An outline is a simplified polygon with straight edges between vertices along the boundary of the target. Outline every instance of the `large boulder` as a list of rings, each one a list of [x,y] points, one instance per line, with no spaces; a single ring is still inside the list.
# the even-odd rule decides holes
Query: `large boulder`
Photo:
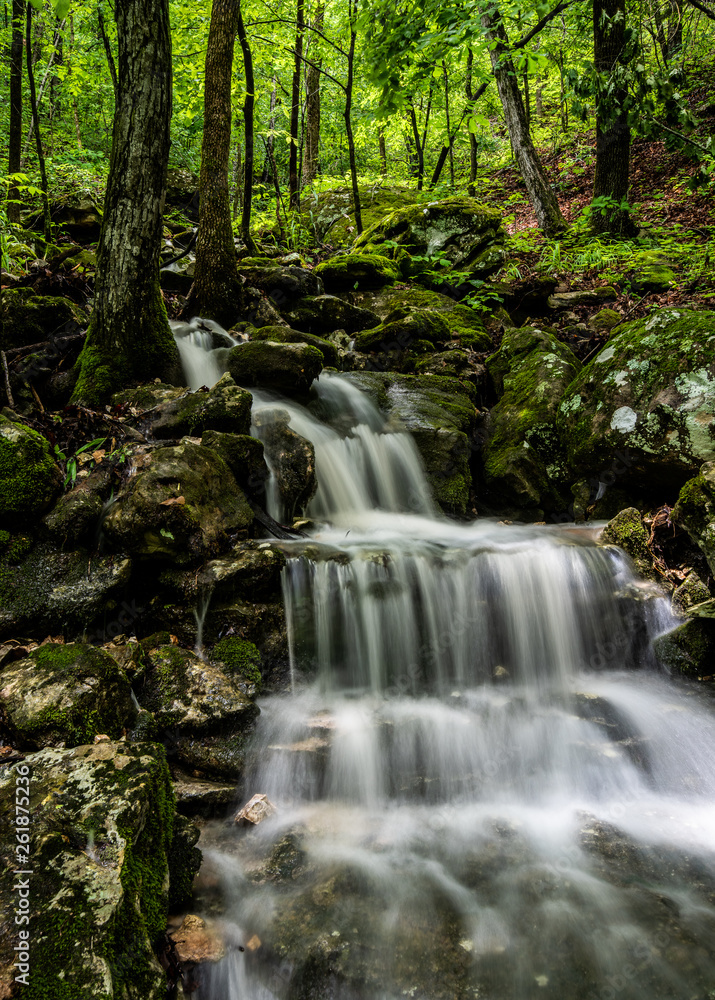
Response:
[[[567,446],[569,464],[581,475],[590,475],[613,463],[614,455],[628,453],[629,463],[622,475],[622,483],[650,489],[660,504],[664,490],[675,491],[687,476],[692,476],[702,463],[715,459],[715,312],[663,309],[646,318],[619,326],[604,347],[573,381],[560,404],[558,424]]]
[[[253,512],[225,462],[217,452],[185,439],[175,446],[158,448],[138,457],[134,473],[111,508],[104,522],[104,532],[107,542],[116,549],[152,559],[168,560],[181,564],[217,555],[227,546],[229,535],[247,531],[253,520]]]
[[[644,524],[640,512],[635,508],[631,507],[620,511],[605,527],[600,537],[601,543],[616,545],[625,551],[632,560],[640,576],[659,579],[654,567],[652,554],[648,547],[649,533]]]
[[[256,431],[264,445],[266,456],[274,479],[279,509],[276,513],[279,520],[289,523],[296,514],[301,514],[317,490],[317,481],[315,471],[315,451],[311,442],[304,438],[289,426],[290,414],[277,406],[258,410],[254,416]]]
[[[186,435],[201,436],[206,429],[242,435],[250,433],[252,397],[249,392],[237,386],[230,374],[226,373],[212,388],[206,391],[189,392],[180,397],[162,402],[151,412],[153,435],[157,438],[180,438]]]
[[[421,455],[434,498],[446,512],[464,514],[467,510],[471,484],[470,459],[475,421],[474,391],[471,385],[450,377],[429,375],[417,376],[370,372],[355,372],[345,377],[368,394],[389,417],[388,426],[409,431]]]
[[[465,197],[453,197],[444,200],[411,206],[397,210],[362,233],[355,243],[355,249],[377,249],[387,241],[412,255],[427,256],[442,254],[456,267],[467,268],[481,274],[488,274],[499,268],[504,260],[503,245],[506,239],[500,211]]]
[[[0,415],[0,526],[8,527],[31,519],[48,506],[57,495],[62,485],[62,475],[51,454],[47,440],[36,431]]]
[[[48,643],[37,648],[26,658],[5,666],[0,676],[0,706],[14,742],[25,749],[40,749],[50,746],[74,746],[91,742],[97,734],[105,734],[117,740],[132,723],[136,715],[126,674],[108,653],[89,645]]]
[[[520,507],[539,508],[560,506],[560,487],[566,476],[563,448],[556,430],[556,420],[560,403],[566,389],[580,370],[581,365],[571,350],[548,331],[533,327],[506,330],[499,350],[485,362],[499,399],[490,412],[487,435],[483,452],[485,482],[490,490]]]
[[[258,289],[265,293],[279,309],[306,296],[321,295],[325,290],[318,273],[296,266],[282,266],[278,264],[260,264],[249,266],[239,262],[239,273],[244,277],[247,285]]]
[[[349,334],[378,325],[379,319],[375,313],[368,309],[353,305],[336,296],[326,295],[306,297],[300,300],[291,308],[283,312],[284,317],[294,327],[322,337],[340,329],[344,330]]]
[[[0,997],[23,996],[61,1000],[73,997],[91,997],[95,1000],[164,1000],[168,981],[153,952],[166,927],[169,892],[169,855],[173,839],[174,803],[169,773],[163,753],[157,745],[102,742],[72,749],[45,749],[0,772],[0,961]],[[23,855],[21,837],[15,826],[15,803],[29,787],[31,849]],[[17,878],[29,880],[28,924],[19,926],[15,920],[18,903]],[[28,931],[31,942],[29,962],[22,963],[23,952],[16,951],[22,930]],[[19,983],[15,977],[28,970],[12,965],[19,958],[19,965],[29,965],[29,976]],[[32,868],[34,875],[20,877],[12,872]]]
[[[86,326],[88,317],[84,310],[69,300],[54,296],[38,296],[29,288],[3,289],[0,299],[0,350],[8,350],[12,348],[30,345],[47,340],[51,335],[56,334],[66,328],[72,329],[78,326]]]
[[[265,483],[270,473],[265,463],[263,443],[256,438],[246,434],[225,433],[213,430],[206,430],[201,437],[201,444],[216,452],[223,458],[240,487],[250,495],[262,495],[265,490]]]
[[[79,636],[87,629],[94,629],[100,632],[126,614],[125,602],[120,603],[131,577],[131,560],[123,555],[91,555],[85,548],[62,552],[46,541],[35,544],[30,536],[18,535],[13,536],[13,543],[0,560],[0,638],[20,634],[63,634],[67,636]]]
[[[272,325],[252,330],[250,336],[253,341],[270,341],[276,343],[301,344],[308,344],[316,348],[322,353],[325,363],[330,366],[336,366],[338,361],[338,353],[335,345],[319,337],[309,333],[303,333],[289,327]]]
[[[138,691],[139,704],[152,713],[162,732],[169,756],[184,767],[213,775],[237,779],[242,772],[248,743],[258,711],[248,694],[249,686],[245,678],[235,674],[220,663],[209,663],[174,644],[166,644],[149,651],[150,666]],[[255,679],[251,690],[255,691]]]
[[[695,679],[705,679],[712,680],[715,673],[715,622],[702,618],[694,618],[653,640],[653,649],[660,663],[673,673],[683,675]]]
[[[265,341],[253,341],[234,347],[228,354],[226,363],[229,372],[238,384],[247,387],[269,388],[293,396],[305,396],[324,365],[324,356],[317,348],[306,344],[288,344]]]
[[[691,539],[703,552],[711,572],[715,575],[715,462],[707,462],[701,467],[697,476],[687,482],[680,491],[678,500],[671,514],[672,520],[686,530]]]
[[[377,288],[392,284],[400,278],[400,272],[394,263],[386,257],[372,253],[352,253],[339,255],[321,263],[316,268],[316,274],[321,278],[329,292],[339,292],[354,289],[364,289]]]

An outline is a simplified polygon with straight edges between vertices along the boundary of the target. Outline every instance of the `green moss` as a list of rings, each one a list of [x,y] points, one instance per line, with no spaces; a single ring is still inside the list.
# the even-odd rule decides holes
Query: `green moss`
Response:
[[[169,880],[169,907],[173,909],[189,906],[192,897],[193,881],[201,863],[203,853],[195,846],[200,836],[200,830],[186,817],[176,814],[174,818],[173,836],[168,854]]]
[[[229,673],[255,685],[259,691],[262,683],[261,664],[261,657],[257,648],[252,642],[236,637],[228,637],[221,640],[214,645],[212,652],[212,657],[222,662],[226,667]]]
[[[284,326],[268,326],[251,330],[251,339],[258,341],[270,341],[278,343],[305,343],[317,348],[322,354],[327,365],[338,365],[337,349],[332,343],[309,333],[303,333]]]
[[[386,257],[372,253],[354,253],[334,257],[318,265],[315,269],[315,274],[322,279],[328,291],[346,291],[352,289],[362,289],[379,288],[399,280],[400,273],[394,263]]]
[[[57,494],[61,485],[61,475],[52,457],[47,440],[36,431],[0,416],[0,521],[16,522],[32,516],[45,508]]]
[[[247,387],[253,386],[274,388],[290,395],[303,395],[307,393],[314,379],[318,376],[324,365],[324,356],[316,347],[306,344],[285,344],[266,341],[252,341],[233,348],[228,354],[227,363],[228,370],[238,384]]]
[[[76,364],[77,380],[72,398],[73,402],[93,406],[100,406],[109,401],[116,392],[135,383],[144,382],[149,378],[157,377],[171,381],[179,377],[180,367],[178,350],[169,326],[165,307],[159,291],[157,278],[156,296],[152,296],[152,303],[145,308],[141,324],[141,338],[134,328],[136,317],[130,321],[132,328],[126,332],[126,340],[118,335],[114,343],[104,342],[108,332],[98,329],[99,315],[95,311],[90,322],[85,344]]]

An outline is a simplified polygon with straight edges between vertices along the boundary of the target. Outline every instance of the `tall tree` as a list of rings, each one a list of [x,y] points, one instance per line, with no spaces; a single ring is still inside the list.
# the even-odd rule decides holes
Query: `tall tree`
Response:
[[[548,235],[552,235],[566,228],[566,224],[530,136],[526,113],[509,49],[507,33],[500,12],[496,6],[484,5],[481,19],[485,35],[488,42],[493,71],[504,113],[515,157],[540,228]]]
[[[21,164],[22,136],[22,62],[24,27],[24,14],[25,0],[12,0],[12,35],[10,57],[10,114],[8,168],[10,175],[19,172]],[[16,186],[12,185],[8,192],[8,217],[12,222],[20,223],[19,195]]]
[[[310,33],[307,50],[311,60],[307,65],[305,73],[306,88],[305,107],[305,146],[302,173],[302,181],[304,185],[312,182],[317,177],[318,167],[321,109],[320,81],[322,62],[320,55],[316,50],[318,45],[318,35]],[[315,10],[311,18],[310,27],[322,33],[324,18],[324,0],[316,0]]]
[[[238,274],[236,252],[233,239],[229,189],[229,167],[231,132],[231,91],[234,45],[238,24],[238,0],[213,0],[205,68],[204,97],[204,122],[200,178],[200,206],[194,282],[187,301],[186,314],[206,316],[229,328],[238,317],[243,301],[242,282]]]
[[[39,126],[38,103],[36,91],[32,53],[32,25],[33,5],[29,2],[26,6],[26,34],[25,47],[32,119],[41,179],[43,214],[43,232],[46,245],[50,242],[51,234],[51,225],[46,164]]]
[[[304,30],[304,0],[296,0],[296,31],[294,53],[294,66],[292,83],[290,129],[289,168],[289,203],[291,209],[300,209],[300,184],[298,164],[299,154],[299,126]]]
[[[100,404],[125,385],[155,377],[178,378],[179,372],[178,352],[169,325],[159,285],[159,262],[172,104],[171,45],[169,26],[169,0],[115,0],[118,47],[118,91],[103,223],[98,249],[95,301],[86,341],[78,362],[78,378],[73,399],[89,404]]]
[[[626,15],[625,0],[593,0],[594,67],[599,75],[596,109],[596,161],[593,192],[594,199],[607,197],[620,205],[627,200],[629,187],[630,131],[627,107],[628,91],[624,76],[626,37]],[[628,212],[614,205],[593,213],[592,226],[596,232],[610,232],[617,235],[630,235],[635,229]]]
[[[254,130],[255,84],[252,52],[243,19],[240,0],[238,1],[237,32],[242,52],[245,83],[245,93],[243,110],[245,158],[241,228],[241,236],[250,253],[256,253],[257,249],[250,233],[252,206],[254,171]]]

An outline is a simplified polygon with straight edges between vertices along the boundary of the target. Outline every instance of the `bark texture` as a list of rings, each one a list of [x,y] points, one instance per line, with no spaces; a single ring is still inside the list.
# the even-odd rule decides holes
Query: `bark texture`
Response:
[[[171,333],[159,285],[159,265],[171,112],[171,49],[168,0],[115,0],[118,41],[118,92],[103,224],[99,245],[94,308],[84,349],[78,362],[79,375],[73,399],[89,404],[103,403],[113,393],[132,382],[156,377],[179,378],[178,352]]]
[[[10,118],[8,152],[8,173],[20,172],[22,144],[22,69],[25,0],[12,0],[12,35],[10,55]],[[20,223],[20,214],[19,193],[14,185],[8,191],[9,204],[7,208],[8,218],[15,223]]]
[[[554,234],[566,228],[566,224],[561,212],[555,195],[549,183],[531,139],[525,109],[512,60],[508,50],[508,39],[501,16],[497,8],[491,6],[482,16],[482,22],[488,41],[492,44],[490,51],[492,66],[510,137],[515,158],[518,165],[540,228],[548,235]]]
[[[213,0],[205,69],[204,108],[204,123],[200,180],[200,207],[194,283],[188,297],[186,316],[199,315],[212,319],[229,329],[237,319],[243,303],[242,283],[239,277],[232,230],[229,185],[229,169],[231,130],[231,90],[234,44],[238,20],[238,0]]]
[[[289,200],[290,208],[296,210],[300,208],[300,191],[298,161],[299,157],[299,126],[304,24],[304,0],[297,0],[296,11],[296,32],[294,54],[294,66],[292,82],[292,91],[290,129],[289,171]]]
[[[622,109],[627,95],[627,88],[618,86],[609,94],[603,93],[597,103],[596,148],[596,161],[593,192],[594,198],[606,196],[620,202],[628,197],[629,182],[630,134],[627,112]],[[594,47],[594,65],[604,81],[616,74],[624,54],[626,22],[625,0],[593,0]],[[629,213],[616,209],[603,212],[593,212],[592,227],[596,232],[608,232],[618,235],[630,235],[635,231]]]
[[[237,23],[237,30],[243,58],[245,82],[245,95],[243,112],[245,157],[241,231],[242,238],[250,253],[255,254],[257,249],[250,233],[254,171],[254,129],[255,85],[252,52],[243,21],[241,5],[239,0]]]
[[[360,195],[358,181],[356,153],[351,119],[353,95],[355,55],[357,31],[356,27],[357,11],[357,0],[349,0],[348,9],[350,28],[350,42],[347,57],[348,65],[345,92],[344,120],[345,124],[349,155],[355,224],[357,235],[361,234],[363,230]]]
[[[305,74],[306,95],[305,100],[305,144],[302,174],[302,181],[304,185],[311,183],[317,177],[319,166],[319,147],[321,112],[320,82],[322,61],[317,50],[319,36],[315,35],[310,38],[309,45],[310,62],[307,66]],[[323,30],[324,12],[323,0],[318,0],[311,24],[319,31]]]

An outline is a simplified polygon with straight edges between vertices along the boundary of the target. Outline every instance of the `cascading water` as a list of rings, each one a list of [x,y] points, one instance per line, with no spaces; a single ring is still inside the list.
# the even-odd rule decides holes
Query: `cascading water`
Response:
[[[169,321],[178,348],[181,364],[189,386],[194,391],[204,386],[212,387],[221,377],[225,369],[225,357],[229,349],[240,342],[226,332],[220,325],[208,319],[194,318],[188,322]]]
[[[292,428],[315,443],[319,488],[310,512],[328,521],[309,542],[289,543],[284,590],[295,690],[264,698],[243,792],[266,793],[278,811],[254,830],[211,828],[204,832],[204,883],[222,882],[226,939],[248,947],[200,970],[199,1000],[478,998],[485,1000],[706,1000],[715,996],[715,717],[706,694],[663,675],[651,657],[651,637],[672,624],[666,604],[636,580],[619,550],[598,547],[585,529],[505,526],[486,521],[462,526],[434,516],[414,445],[406,435],[387,432],[375,408],[337,375],[318,381],[319,417],[295,404],[256,395],[256,410],[286,409]]]

